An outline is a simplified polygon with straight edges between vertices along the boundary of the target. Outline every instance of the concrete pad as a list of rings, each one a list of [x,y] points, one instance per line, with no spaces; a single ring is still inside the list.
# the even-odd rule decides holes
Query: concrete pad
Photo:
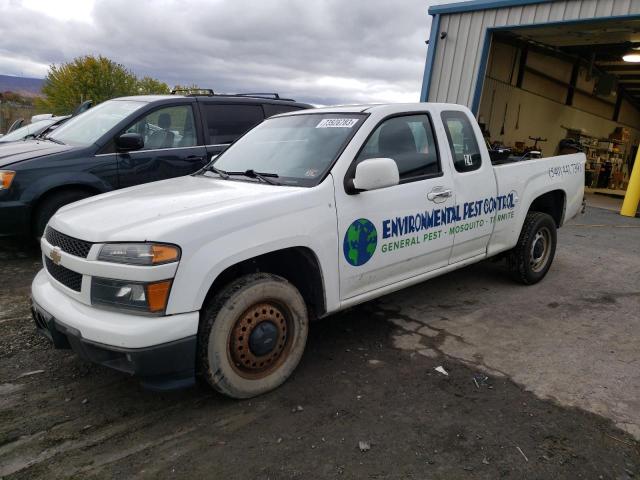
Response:
[[[404,334],[396,336],[396,346],[423,352],[426,346],[491,373],[503,373],[541,398],[552,399],[563,405],[578,407],[612,419],[620,427],[640,439],[640,269],[640,220],[622,217],[606,210],[588,209],[587,213],[560,230],[557,253],[550,272],[542,282],[528,287],[511,282],[503,263],[486,262],[450,274],[387,297],[381,305],[392,315],[426,325],[410,335]],[[440,343],[435,345],[433,331],[441,333]]]
[[[585,200],[588,206],[610,210],[619,213],[622,206],[623,200],[624,197],[619,197],[591,192],[585,192]]]

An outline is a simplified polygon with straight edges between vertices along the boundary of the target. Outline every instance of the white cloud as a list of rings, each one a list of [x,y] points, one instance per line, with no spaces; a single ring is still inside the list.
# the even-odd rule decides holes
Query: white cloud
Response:
[[[66,21],[70,20],[90,23],[92,19],[93,0],[22,0],[22,5],[27,8],[59,20]]]
[[[65,62],[83,54],[101,54],[127,66],[139,75],[151,75],[172,85],[193,83],[222,92],[259,91],[274,91],[299,100],[322,104],[364,102],[418,101],[421,86],[430,20],[427,10],[432,1],[346,0],[109,0],[82,1],[44,0],[0,0],[0,31],[4,32],[0,50],[0,73],[42,76],[48,64]]]
[[[5,72],[14,75],[27,77],[40,78],[44,77],[48,70],[48,65],[30,60],[29,58],[19,57],[13,57],[2,55],[0,58],[0,73]]]

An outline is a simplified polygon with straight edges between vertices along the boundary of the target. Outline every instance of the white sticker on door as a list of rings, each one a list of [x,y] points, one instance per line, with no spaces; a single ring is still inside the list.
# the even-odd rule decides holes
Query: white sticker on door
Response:
[[[350,118],[326,118],[321,120],[315,128],[352,128],[358,121],[358,119]]]

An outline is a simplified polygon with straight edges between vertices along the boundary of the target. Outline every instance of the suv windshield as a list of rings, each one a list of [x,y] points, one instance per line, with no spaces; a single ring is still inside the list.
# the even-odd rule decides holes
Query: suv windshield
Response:
[[[217,158],[214,164],[215,168],[224,172],[242,172],[251,171],[264,174],[271,174],[275,183],[291,185],[308,186],[316,185],[324,176],[345,146],[362,124],[366,115],[358,113],[330,113],[324,114],[311,113],[285,116],[268,119],[242,137]],[[233,179],[246,179],[246,177]]]
[[[69,120],[57,129],[47,137],[61,143],[77,146],[87,146],[93,144],[104,134],[133,112],[148,104],[144,102],[127,100],[110,100],[96,106],[77,116]]]

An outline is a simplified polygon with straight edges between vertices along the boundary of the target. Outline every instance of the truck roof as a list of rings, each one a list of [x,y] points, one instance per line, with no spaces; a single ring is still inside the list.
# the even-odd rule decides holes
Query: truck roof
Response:
[[[320,107],[315,108],[313,112],[326,113],[336,113],[340,112],[345,113],[351,113],[362,112],[368,109],[376,106],[378,104],[349,104],[345,105],[339,105]]]
[[[405,111],[410,112],[424,109],[426,104],[432,108],[440,109],[465,110],[466,107],[454,104],[415,102],[413,103],[398,103],[376,104],[364,104],[342,105],[315,108],[312,112],[308,111],[301,111],[289,112],[280,115],[296,115],[314,113],[364,113],[362,112],[372,113],[380,111],[385,112],[396,111],[400,112]]]

